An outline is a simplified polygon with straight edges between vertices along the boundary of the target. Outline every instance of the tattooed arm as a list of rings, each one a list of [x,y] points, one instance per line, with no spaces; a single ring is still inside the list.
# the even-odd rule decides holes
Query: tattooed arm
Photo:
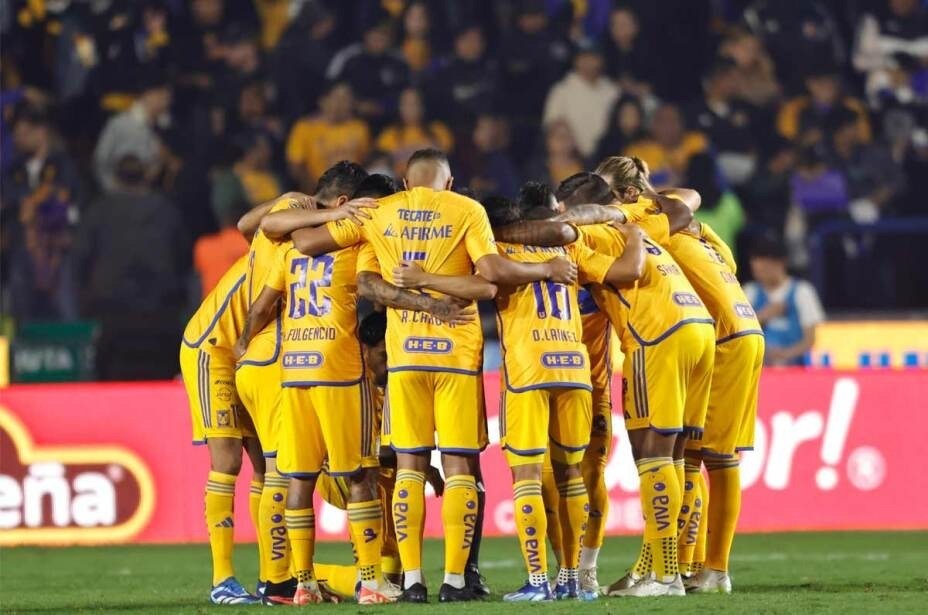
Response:
[[[421,311],[429,313],[439,319],[449,323],[460,324],[476,320],[476,310],[471,306],[471,302],[464,302],[451,299],[437,299],[425,294],[412,292],[398,287],[385,281],[380,275],[369,271],[363,271],[358,274],[358,291],[360,296],[376,304],[394,308]]]
[[[494,236],[497,241],[508,243],[548,247],[563,246],[571,243],[577,240],[579,235],[576,229],[567,222],[539,220],[537,221],[524,221],[493,229]]]

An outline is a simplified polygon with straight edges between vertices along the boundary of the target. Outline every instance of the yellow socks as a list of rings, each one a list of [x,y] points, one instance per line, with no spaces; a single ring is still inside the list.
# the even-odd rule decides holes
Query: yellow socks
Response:
[[[651,547],[652,567],[658,581],[670,582],[678,572],[676,522],[681,507],[682,493],[671,457],[642,458],[636,462],[641,482],[640,492],[645,523],[645,538]]]
[[[357,580],[358,570],[356,566],[350,565],[322,564],[314,563],[313,567],[316,580],[321,583],[325,583],[326,587],[340,596],[345,599],[354,599]]]
[[[685,486],[685,475],[686,469],[685,465],[686,463],[685,459],[674,459],[673,462],[674,468],[681,491],[681,496],[686,495],[682,492]]]
[[[455,475],[447,478],[442,503],[442,517],[445,542],[445,583],[457,588],[464,588],[464,573],[474,536],[477,516],[477,488],[475,478],[469,475]]]
[[[349,503],[347,507],[349,525],[355,546],[359,579],[364,586],[370,589],[376,589],[379,585],[382,574],[380,569],[383,526],[383,521],[380,500],[375,500],[356,503]]]
[[[652,569],[653,561],[651,546],[647,539],[643,535],[642,543],[637,560],[633,566],[631,572],[637,578],[642,578],[650,573]]]
[[[560,565],[560,569],[568,571],[568,579],[579,578],[577,571],[579,564],[581,543],[586,526],[589,507],[589,502],[584,482],[582,477],[577,477],[557,485],[560,498],[559,511],[563,541],[564,560]]]
[[[263,580],[279,583],[291,578],[290,565],[290,549],[284,515],[285,505],[289,480],[276,472],[266,472],[264,487],[260,500],[258,516],[259,540],[266,540],[263,569],[267,577]]]
[[[683,572],[689,572],[693,557],[703,510],[701,488],[701,460],[687,456],[685,466],[685,477],[683,498],[681,510],[678,520],[678,554],[680,567]]]
[[[205,519],[208,531],[213,565],[213,586],[234,575],[232,557],[234,538],[233,503],[236,476],[210,470],[205,490]]]
[[[266,578],[265,564],[267,557],[265,550],[267,546],[266,541],[262,540],[263,536],[259,528],[259,511],[261,496],[264,485],[263,481],[252,480],[250,484],[249,499],[249,510],[251,519],[256,531],[259,565],[258,579],[263,582]]]
[[[586,532],[583,537],[580,568],[590,568],[596,566],[597,555],[603,543],[610,502],[605,480],[604,472],[607,459],[604,452],[609,450],[594,437],[591,441],[581,465],[582,472],[589,499],[589,513]]]
[[[305,508],[303,509],[287,509],[285,513],[286,528],[290,543],[292,567],[298,582],[305,583],[314,580],[313,561],[315,542],[315,517],[313,508]]]
[[[397,470],[392,510],[398,550],[404,571],[404,588],[408,588],[417,583],[421,583],[422,534],[424,527],[425,501],[424,493],[425,473],[411,470]]]
[[[545,465],[542,472],[542,493],[547,523],[547,538],[559,567],[564,562],[563,539],[561,531],[559,508],[559,496],[555,479],[550,465]]]
[[[514,482],[513,489],[514,515],[521,550],[530,581],[533,585],[538,586],[547,581],[547,555],[545,538],[548,527],[548,523],[542,493],[541,480],[525,480]]]
[[[708,509],[708,540],[705,565],[713,570],[728,571],[729,557],[733,541],[741,506],[741,492],[739,460],[736,458],[709,462],[705,462],[709,473],[709,498],[711,505]]]

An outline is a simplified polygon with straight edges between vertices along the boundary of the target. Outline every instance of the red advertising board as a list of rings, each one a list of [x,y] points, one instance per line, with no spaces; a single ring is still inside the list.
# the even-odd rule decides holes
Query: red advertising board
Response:
[[[190,446],[189,414],[183,388],[179,382],[158,383],[22,385],[0,390],[0,544],[41,544],[121,542],[204,542],[202,490],[209,462],[205,448]],[[924,463],[923,434],[928,432],[928,409],[924,395],[928,388],[928,370],[892,371],[768,370],[762,379],[756,449],[743,455],[744,506],[740,525],[741,531],[928,528],[928,493],[910,486],[925,483],[919,472]],[[637,477],[617,407],[614,451],[606,472],[613,504],[608,526],[610,533],[638,532],[641,524]],[[495,442],[481,458],[488,489],[487,535],[505,534],[514,532],[507,466]],[[345,514],[321,503],[317,505],[317,532],[322,539],[345,537]],[[236,501],[238,538],[251,541],[255,535],[247,514],[247,483],[251,473],[246,467],[239,481]],[[491,437],[497,435],[498,376],[486,375]],[[430,495],[427,534],[440,537],[439,501]]]

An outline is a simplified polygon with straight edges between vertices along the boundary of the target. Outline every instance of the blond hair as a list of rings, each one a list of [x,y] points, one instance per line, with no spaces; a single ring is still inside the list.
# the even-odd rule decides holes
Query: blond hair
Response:
[[[612,156],[603,160],[594,172],[608,181],[613,191],[620,192],[628,187],[635,187],[642,191],[650,189],[649,174],[649,168],[646,162],[637,157],[621,156]]]

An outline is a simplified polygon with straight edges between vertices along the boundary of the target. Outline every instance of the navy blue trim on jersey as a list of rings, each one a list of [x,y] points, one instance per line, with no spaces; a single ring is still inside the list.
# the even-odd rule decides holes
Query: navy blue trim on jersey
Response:
[[[732,340],[738,338],[750,335],[759,335],[763,337],[764,335],[763,330],[746,330],[721,338],[717,339],[716,345],[720,345]]]
[[[399,372],[417,371],[424,372],[442,372],[467,375],[479,375],[481,370],[469,370],[458,368],[453,368],[433,366],[420,366],[410,365],[408,366],[404,366],[388,367],[388,373]]]
[[[189,347],[194,348],[198,347],[209,335],[228,306],[234,294],[245,281],[247,275],[242,275],[224,299],[219,309],[206,329],[199,339],[194,342],[190,342],[184,336],[183,343]]]
[[[681,327],[688,324],[708,324],[714,326],[715,322],[712,318],[690,318],[679,321],[655,339],[649,341],[642,338],[633,327],[630,322],[627,325],[629,330],[637,342],[642,346],[652,346],[659,343],[668,337]]]
[[[245,365],[261,367],[271,365],[277,362],[279,358],[282,344],[281,342],[282,332],[282,313],[278,313],[276,320],[276,331],[275,350],[273,356],[269,359],[265,361],[249,360],[244,360],[239,362],[236,369]]]

